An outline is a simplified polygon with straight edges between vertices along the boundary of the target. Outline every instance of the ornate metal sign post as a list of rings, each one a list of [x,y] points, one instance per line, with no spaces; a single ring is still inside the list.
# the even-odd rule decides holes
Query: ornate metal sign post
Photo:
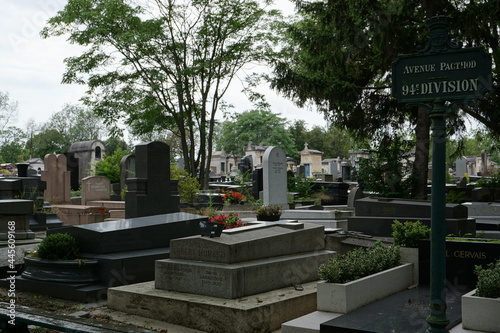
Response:
[[[446,201],[445,183],[446,163],[446,113],[455,104],[472,104],[478,99],[484,98],[485,94],[492,89],[491,58],[482,48],[462,48],[458,45],[453,44],[448,33],[448,18],[443,16],[436,16],[427,21],[430,31],[427,46],[416,54],[404,55],[399,56],[393,64],[393,72],[392,93],[400,103],[423,106],[430,110],[430,117],[432,121],[432,184],[431,207],[431,243],[430,314],[427,319],[429,326],[428,333],[448,332],[447,327],[449,321],[446,316],[446,221],[445,217]]]

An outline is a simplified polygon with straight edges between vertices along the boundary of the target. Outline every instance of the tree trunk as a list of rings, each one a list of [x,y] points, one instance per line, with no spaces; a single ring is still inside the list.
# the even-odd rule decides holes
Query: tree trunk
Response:
[[[413,169],[413,173],[414,181],[413,179],[412,197],[416,199],[427,199],[427,185],[428,173],[429,153],[430,141],[429,137],[430,125],[430,120],[428,110],[424,107],[419,107],[418,110],[417,122],[415,127],[416,139],[415,159]]]

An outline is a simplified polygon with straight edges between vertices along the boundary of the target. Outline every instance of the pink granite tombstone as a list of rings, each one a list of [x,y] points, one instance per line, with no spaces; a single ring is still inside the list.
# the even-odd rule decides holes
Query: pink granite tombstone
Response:
[[[70,202],[70,173],[67,169],[67,160],[65,155],[59,154],[47,154],[44,159],[44,171],[41,171],[41,180],[46,182],[46,189],[44,192],[44,199],[53,204],[65,204]]]

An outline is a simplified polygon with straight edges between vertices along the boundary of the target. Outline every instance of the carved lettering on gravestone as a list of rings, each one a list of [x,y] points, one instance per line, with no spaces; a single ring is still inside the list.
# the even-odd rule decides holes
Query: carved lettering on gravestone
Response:
[[[206,269],[204,272],[200,272],[201,275],[199,277],[202,287],[203,285],[207,286],[220,287],[227,281],[227,277],[220,273],[216,271]]]
[[[110,182],[108,178],[97,176],[85,177],[87,178],[82,179],[82,204],[85,205],[90,201],[110,200],[111,187]]]

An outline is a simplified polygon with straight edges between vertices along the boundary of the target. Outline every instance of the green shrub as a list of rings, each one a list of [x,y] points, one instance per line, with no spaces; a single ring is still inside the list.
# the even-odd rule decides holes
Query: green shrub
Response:
[[[399,265],[400,255],[399,247],[395,246],[385,247],[378,245],[376,247],[369,249],[358,248],[345,254],[338,255],[319,267],[318,272],[320,278],[330,283],[345,283],[395,267]]]
[[[481,266],[475,266],[475,273],[478,278],[476,296],[480,297],[495,298],[500,298],[500,259],[497,259],[495,263],[490,263],[486,269]]]
[[[200,189],[200,184],[197,178],[190,176],[181,176],[178,181],[178,187],[180,199],[181,202],[194,203],[198,201],[198,196]]]
[[[398,246],[408,247],[412,247],[414,248],[418,247],[418,241],[421,239],[425,239],[430,237],[430,228],[419,221],[413,222],[405,221],[407,222],[402,223],[395,219],[392,225],[393,232],[392,235],[394,239],[394,244]]]
[[[52,234],[43,239],[38,248],[37,253],[38,257],[42,259],[53,260],[71,260],[76,259],[79,252],[79,248],[75,239],[75,238],[68,234],[56,233],[57,234]]]

